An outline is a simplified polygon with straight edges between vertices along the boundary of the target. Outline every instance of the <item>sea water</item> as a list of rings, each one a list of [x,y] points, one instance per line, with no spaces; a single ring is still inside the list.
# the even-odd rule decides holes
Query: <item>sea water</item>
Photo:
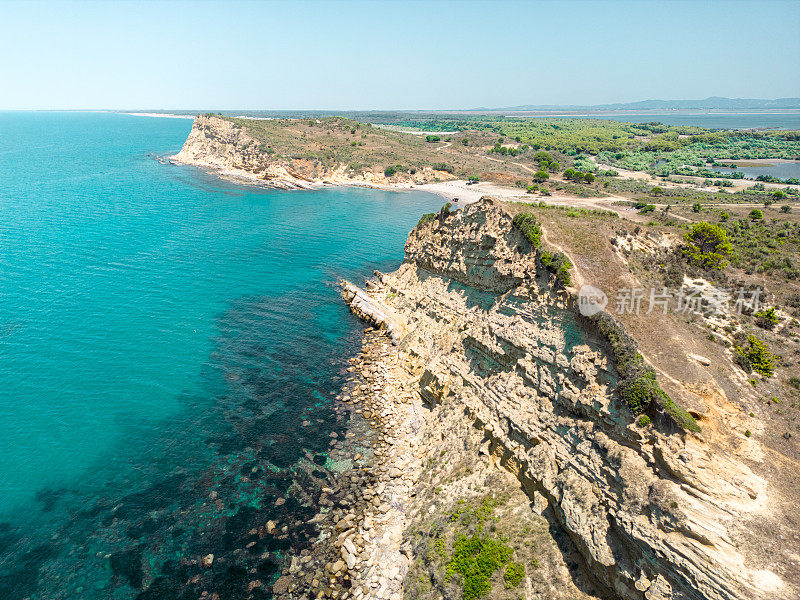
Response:
[[[288,549],[314,533],[300,528],[282,541],[256,547],[260,555],[238,559],[234,548],[248,529],[273,514],[276,497],[289,498],[275,518],[307,517],[312,508],[296,500],[291,491],[298,480],[325,479],[329,434],[345,426],[331,406],[349,359],[359,346],[361,326],[342,303],[335,281],[341,277],[362,281],[375,269],[392,270],[402,261],[404,240],[422,213],[437,209],[443,201],[432,194],[347,188],[287,192],[232,185],[192,167],[161,164],[154,155],[176,153],[189,131],[192,121],[94,113],[0,113],[0,598],[178,598],[178,583],[191,576],[198,555],[233,556],[202,573],[202,581],[225,598],[246,597],[247,582],[257,577],[268,584]]]

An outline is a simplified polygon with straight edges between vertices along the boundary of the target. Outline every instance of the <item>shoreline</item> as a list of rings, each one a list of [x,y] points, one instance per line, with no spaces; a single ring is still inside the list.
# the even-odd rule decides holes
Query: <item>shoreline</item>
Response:
[[[422,184],[400,183],[402,182],[381,184],[364,180],[334,181],[327,180],[317,181],[307,181],[294,178],[276,178],[267,180],[244,170],[181,160],[177,155],[161,157],[172,165],[192,166],[225,181],[267,189],[300,190],[313,190],[331,187],[349,187],[373,189],[396,192],[421,191],[435,194],[451,202],[456,202],[458,206],[469,205],[488,195],[507,201],[524,201],[532,197],[517,188],[505,188],[491,182],[480,182],[476,184],[470,184],[465,180],[456,179]]]
[[[135,116],[153,118],[161,118],[184,119],[195,119],[194,115],[182,115],[170,113],[163,113],[141,112],[121,112],[116,114],[121,114],[131,116]]]

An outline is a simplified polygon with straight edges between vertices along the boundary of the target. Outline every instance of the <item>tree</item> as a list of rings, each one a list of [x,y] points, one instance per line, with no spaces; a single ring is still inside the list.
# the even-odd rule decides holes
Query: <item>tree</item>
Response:
[[[595,175],[591,173],[586,173],[583,178],[587,184],[592,184],[595,180]]]
[[[479,176],[475,175],[471,175],[469,178],[469,182],[472,183],[478,183],[480,179]]]
[[[535,172],[533,178],[535,182],[539,183],[543,182],[549,179],[549,175],[546,171],[542,170]]]
[[[781,211],[784,213],[789,213],[791,210],[791,206],[789,205],[785,205],[781,206]]]
[[[758,209],[754,209],[749,213],[749,217],[754,221],[762,220],[763,219],[763,215],[762,211]]]
[[[772,197],[777,201],[779,201],[783,199],[786,195],[787,194],[783,191],[781,190],[777,190],[772,193]]]
[[[461,142],[463,146],[468,146],[469,144],[468,138],[464,137]]]
[[[655,196],[659,196],[663,194],[663,189],[660,187],[656,186],[651,189],[651,195]]]
[[[697,202],[693,204],[693,212],[697,213],[701,212],[702,208],[702,205],[698,202]]]
[[[706,269],[721,269],[725,267],[733,249],[732,245],[728,239],[726,231],[720,227],[706,222],[700,222],[693,225],[691,231],[683,236],[687,244],[683,251],[689,262]]]

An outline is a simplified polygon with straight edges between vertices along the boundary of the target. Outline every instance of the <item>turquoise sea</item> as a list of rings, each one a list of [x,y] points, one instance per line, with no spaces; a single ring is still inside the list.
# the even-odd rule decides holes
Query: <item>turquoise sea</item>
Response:
[[[189,120],[92,113],[0,113],[0,501],[0,599],[196,598],[202,590],[218,591],[222,600],[240,598],[253,574],[269,582],[289,546],[303,546],[315,532],[303,526],[292,530],[288,537],[240,556],[250,530],[269,518],[307,517],[311,509],[288,490],[329,477],[329,434],[346,425],[331,405],[349,358],[358,348],[361,326],[342,303],[335,283],[339,276],[363,281],[375,269],[392,270],[402,261],[404,240],[422,213],[439,208],[442,199],[426,193],[337,188],[311,192],[268,191],[225,183],[194,168],[161,164],[152,156],[177,152],[191,127]],[[191,589],[180,586],[195,575],[190,559],[210,553],[232,557],[197,575],[199,584]],[[289,500],[278,509],[274,499],[285,496]]]

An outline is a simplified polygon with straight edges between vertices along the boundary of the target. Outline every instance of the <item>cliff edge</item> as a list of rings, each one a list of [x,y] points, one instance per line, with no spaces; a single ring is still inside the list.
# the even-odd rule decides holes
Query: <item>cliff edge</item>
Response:
[[[487,198],[467,208],[423,219],[407,239],[404,263],[396,272],[382,275],[357,297],[369,296],[400,334],[393,351],[409,385],[417,389],[425,418],[416,428],[414,447],[424,466],[412,477],[418,482],[403,504],[409,558],[394,573],[405,580],[405,597],[448,597],[453,558],[447,564],[448,577],[436,574],[436,556],[460,551],[456,537],[441,537],[441,527],[419,538],[419,532],[441,506],[456,505],[457,494],[475,487],[465,483],[497,467],[513,476],[530,501],[522,510],[548,515],[553,529],[567,534],[561,551],[579,556],[583,594],[560,585],[537,588],[528,568],[524,598],[603,597],[631,600],[797,598],[800,588],[797,523],[789,518],[799,493],[786,488],[797,465],[786,457],[763,458],[766,451],[754,437],[743,440],[731,424],[746,416],[723,391],[729,386],[684,353],[667,366],[655,359],[659,381],[679,403],[702,396],[703,407],[689,407],[701,431],[686,430],[656,404],[643,407],[649,423],[645,426],[620,395],[621,373],[607,336],[575,312],[569,296],[536,256],[530,240],[514,224],[511,210]],[[765,565],[764,550],[778,543],[780,560]],[[468,473],[455,477],[447,464],[468,464]],[[428,576],[434,585],[419,586]]]

